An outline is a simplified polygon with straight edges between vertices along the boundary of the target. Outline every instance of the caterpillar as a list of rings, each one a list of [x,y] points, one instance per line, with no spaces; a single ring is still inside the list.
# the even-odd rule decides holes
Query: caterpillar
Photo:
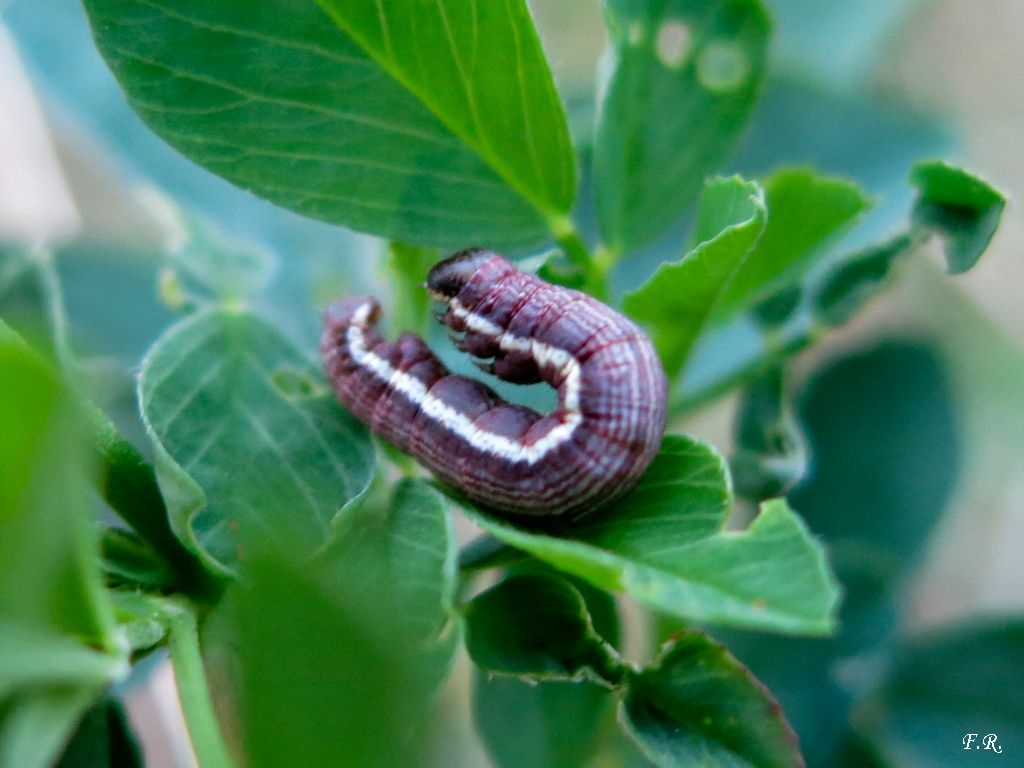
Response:
[[[405,331],[394,342],[385,340],[375,328],[382,308],[372,296],[352,296],[334,302],[326,311],[320,351],[328,378],[340,402],[379,437],[416,457],[424,466],[483,506],[511,515],[578,517],[633,488],[659,449],[666,422],[667,381],[648,336],[623,315],[583,293],[544,282],[491,251],[470,248],[440,262],[430,270],[425,288],[446,308],[437,318],[460,336],[456,346],[478,359],[480,367],[507,381],[524,384],[544,381],[558,391],[557,408],[547,415],[504,401],[482,382],[451,374],[420,337]]]

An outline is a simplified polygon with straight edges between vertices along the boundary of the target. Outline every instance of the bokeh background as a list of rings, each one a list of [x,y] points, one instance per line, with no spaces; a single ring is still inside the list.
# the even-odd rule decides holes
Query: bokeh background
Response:
[[[939,258],[912,263],[897,285],[863,315],[798,360],[797,379],[855,350],[874,350],[881,339],[911,338],[928,360],[904,375],[886,366],[885,347],[847,372],[855,378],[880,365],[878,379],[902,388],[891,413],[876,413],[877,460],[891,462],[909,497],[882,500],[912,508],[914,488],[934,488],[937,472],[950,484],[934,501],[944,509],[935,527],[897,529],[894,535],[921,536],[919,566],[909,573],[898,620],[902,633],[981,615],[1024,613],[1024,348],[1024,214],[1017,203],[1024,194],[1024,40],[1024,6],[1015,0],[772,0],[776,24],[771,75],[751,130],[733,166],[747,174],[763,173],[781,163],[809,163],[820,171],[855,177],[880,203],[850,242],[867,241],[895,228],[908,202],[906,171],[915,160],[941,154],[985,176],[1011,198],[994,244],[974,271],[953,280],[943,277]],[[131,367],[174,314],[151,300],[157,289],[162,240],[161,195],[202,212],[233,237],[275,252],[282,262],[272,308],[279,323],[301,339],[315,338],[318,308],[329,295],[374,283],[376,241],[276,209],[192,165],[152,135],[132,113],[92,45],[82,10],[75,0],[0,0],[0,239],[54,244],[79,347],[97,356],[95,389],[133,437]],[[606,42],[598,0],[530,0],[577,136],[584,146],[592,114],[594,74]],[[190,758],[167,669],[156,664],[149,680],[130,695],[132,721],[151,724],[141,731],[152,766],[188,766]],[[920,424],[919,437],[947,418],[956,435],[956,457],[915,449],[917,464],[901,464],[907,411],[922,408],[909,389],[933,387],[930,364],[950,394],[951,408]],[[690,418],[684,428],[729,451],[732,397]],[[462,765],[486,765],[467,718],[447,722]],[[836,380],[822,397],[858,397]]]

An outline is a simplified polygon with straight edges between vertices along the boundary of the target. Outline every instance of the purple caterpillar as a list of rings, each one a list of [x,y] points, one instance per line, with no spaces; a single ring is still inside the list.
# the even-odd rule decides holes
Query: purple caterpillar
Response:
[[[381,306],[372,297],[349,297],[334,303],[327,311],[320,348],[326,371],[341,403],[381,438],[412,454],[435,474],[486,507],[517,515],[547,516],[583,514],[630,490],[648,467],[659,447],[665,426],[667,383],[658,358],[647,336],[628,319],[587,295],[543,282],[488,250],[467,250],[437,264],[428,275],[427,289],[448,308],[439,319],[454,331],[465,333],[458,347],[476,357],[494,361],[480,366],[507,381],[518,383],[546,382],[558,391],[558,406],[548,416],[504,401],[483,383],[451,374],[419,337],[404,331],[395,342],[385,341],[375,328]]]

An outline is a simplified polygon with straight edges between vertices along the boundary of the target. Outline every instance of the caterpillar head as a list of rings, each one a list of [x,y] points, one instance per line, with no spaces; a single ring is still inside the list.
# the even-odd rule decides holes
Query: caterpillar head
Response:
[[[483,264],[497,255],[492,251],[479,248],[474,248],[461,251],[438,263],[430,270],[427,280],[427,288],[433,296],[441,300],[447,300],[457,295],[462,288]]]

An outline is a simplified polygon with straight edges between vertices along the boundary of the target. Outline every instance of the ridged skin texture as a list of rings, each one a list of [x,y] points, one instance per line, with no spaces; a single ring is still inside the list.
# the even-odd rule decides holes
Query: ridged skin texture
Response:
[[[631,489],[653,460],[665,429],[667,384],[660,362],[647,336],[629,320],[589,296],[545,282],[519,270],[502,257],[487,251],[464,251],[433,268],[428,286],[448,306],[440,321],[464,335],[460,347],[478,358],[493,359],[491,370],[502,379],[522,384],[542,380],[558,390],[558,407],[548,416],[502,401],[494,391],[477,381],[451,374],[418,336],[403,332],[395,342],[384,340],[374,327],[381,308],[371,297],[348,297],[333,304],[326,314],[321,349],[326,371],[341,403],[380,437],[415,456],[423,465],[482,505],[511,515],[556,516],[584,514]]]

